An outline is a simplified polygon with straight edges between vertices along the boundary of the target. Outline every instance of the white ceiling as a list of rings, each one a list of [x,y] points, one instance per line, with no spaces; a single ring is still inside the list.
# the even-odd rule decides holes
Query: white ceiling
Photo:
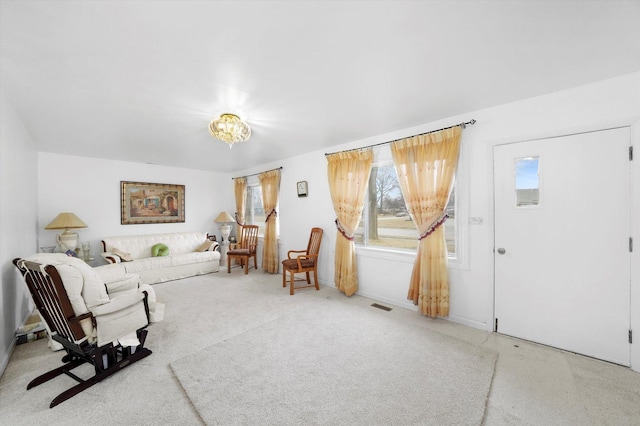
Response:
[[[0,85],[41,151],[218,171],[229,173],[310,151],[381,134],[488,107],[573,87],[640,70],[640,1],[143,1],[0,1]],[[250,124],[254,133],[249,141],[230,148],[208,135],[207,123],[222,112],[240,113]]]

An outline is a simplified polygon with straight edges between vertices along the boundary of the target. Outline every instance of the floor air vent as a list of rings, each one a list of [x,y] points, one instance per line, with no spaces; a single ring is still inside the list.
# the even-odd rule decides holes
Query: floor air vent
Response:
[[[390,311],[393,309],[386,306],[375,303],[374,303],[370,306],[386,311]]]

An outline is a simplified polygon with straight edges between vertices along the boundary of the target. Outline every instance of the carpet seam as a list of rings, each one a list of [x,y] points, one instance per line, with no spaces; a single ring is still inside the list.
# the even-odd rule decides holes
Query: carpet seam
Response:
[[[496,371],[497,367],[498,359],[500,355],[497,351],[495,356],[493,366],[493,370],[489,386],[489,390],[486,395],[484,411],[483,416],[481,423],[482,426],[486,424],[489,406],[489,402],[493,388]]]
[[[184,395],[188,402],[192,410],[196,415],[202,425],[206,426],[207,423],[205,421],[189,396],[186,390],[177,376],[175,371],[169,363],[169,369],[171,373],[173,379],[177,384],[180,389],[182,394]]]

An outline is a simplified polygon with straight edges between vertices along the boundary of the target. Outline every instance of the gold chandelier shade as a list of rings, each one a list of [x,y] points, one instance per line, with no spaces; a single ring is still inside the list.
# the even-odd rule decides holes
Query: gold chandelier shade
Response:
[[[209,131],[211,135],[228,144],[231,149],[234,143],[243,142],[249,139],[251,135],[251,130],[248,124],[240,119],[236,114],[224,113],[218,119],[212,120],[209,125]]]

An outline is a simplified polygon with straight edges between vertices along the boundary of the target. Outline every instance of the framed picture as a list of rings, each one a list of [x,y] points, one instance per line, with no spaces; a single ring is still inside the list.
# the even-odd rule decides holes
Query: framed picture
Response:
[[[141,224],[164,223],[174,223],[185,222],[185,186],[181,185],[137,182],[121,181],[121,224]]]

